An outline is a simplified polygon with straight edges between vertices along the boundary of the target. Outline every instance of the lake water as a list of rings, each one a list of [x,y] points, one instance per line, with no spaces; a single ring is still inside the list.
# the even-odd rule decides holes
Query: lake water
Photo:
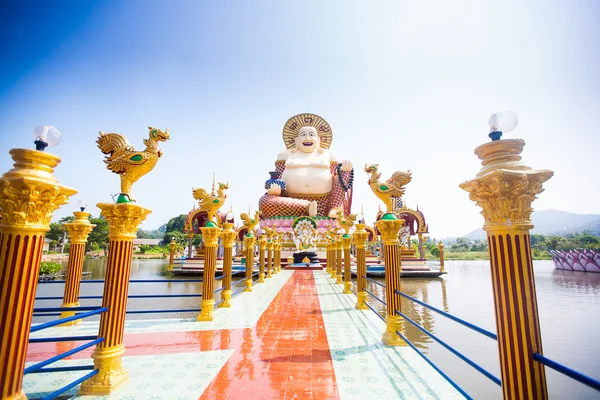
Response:
[[[543,342],[544,355],[594,378],[600,378],[600,345],[595,335],[600,329],[600,274],[555,270],[551,261],[534,261],[535,277]],[[402,279],[403,292],[495,333],[494,311],[489,261],[446,261],[448,274],[439,279]],[[495,375],[500,378],[497,342],[404,299],[403,309],[406,314],[462,353]],[[472,396],[478,399],[501,399],[501,389],[451,353],[409,324],[405,323],[407,337],[420,348],[443,370]],[[551,399],[598,399],[597,393],[547,368],[548,385]],[[175,283],[180,278],[174,277],[173,282],[156,284],[134,283],[130,284],[130,294],[200,294],[202,283]],[[127,310],[199,308],[200,298],[178,299],[130,299]],[[131,279],[166,279],[167,260],[133,260]],[[103,279],[106,260],[85,260],[84,270],[92,273],[83,279]],[[37,296],[63,296],[63,284],[39,284]],[[133,319],[192,317],[190,313],[128,315]],[[81,295],[102,295],[102,284],[82,284]],[[369,282],[369,290],[383,298],[383,288]],[[60,301],[37,301],[36,307],[59,305]],[[101,300],[81,300],[82,305],[98,305]],[[382,311],[383,306],[373,299],[369,303]],[[220,288],[220,281],[216,281],[215,289]],[[33,322],[40,322],[43,318],[36,318]]]

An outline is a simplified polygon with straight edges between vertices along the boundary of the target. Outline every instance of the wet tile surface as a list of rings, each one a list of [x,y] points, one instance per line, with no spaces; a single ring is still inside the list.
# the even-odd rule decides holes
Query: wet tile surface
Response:
[[[420,399],[453,399],[461,396],[410,348],[389,348],[380,343],[384,325],[372,312],[354,310],[355,296],[341,294],[341,285],[336,285],[324,271],[282,271],[264,284],[254,286],[255,291],[234,297],[233,308],[216,310],[215,321],[206,323],[189,320],[167,320],[131,321],[126,324],[125,345],[127,349],[123,362],[130,375],[128,383],[112,395],[111,399],[336,399]],[[52,373],[25,376],[24,389],[30,399],[40,398],[81,376],[87,372]],[[71,342],[31,344],[27,357],[28,365],[71,349],[80,343]],[[97,324],[83,324],[74,327],[54,328],[40,332],[37,336],[56,336],[96,334]],[[52,366],[92,364],[90,349]],[[76,387],[63,398],[89,399],[106,397],[78,396]]]

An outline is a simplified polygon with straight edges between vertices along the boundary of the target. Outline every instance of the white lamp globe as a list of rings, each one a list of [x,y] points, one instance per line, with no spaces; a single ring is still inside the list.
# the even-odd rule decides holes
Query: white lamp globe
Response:
[[[78,204],[78,206],[82,212],[88,207],[88,201],[84,200],[79,200],[77,204]]]
[[[34,142],[36,145],[36,150],[43,151],[47,147],[52,147],[57,145],[60,143],[62,136],[61,132],[56,128],[52,126],[48,125],[45,125],[36,127],[33,133],[34,138]]]

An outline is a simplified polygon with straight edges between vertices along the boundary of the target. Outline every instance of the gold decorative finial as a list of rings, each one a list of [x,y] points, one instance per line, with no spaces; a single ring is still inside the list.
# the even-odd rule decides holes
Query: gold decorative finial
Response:
[[[391,178],[384,183],[378,182],[381,175],[378,171],[379,164],[373,164],[369,166],[365,165],[365,172],[371,174],[368,181],[371,188],[374,193],[386,206],[386,212],[389,213],[394,212],[394,200],[403,196],[405,192],[404,186],[411,182],[412,177],[410,169],[406,172],[397,171],[392,174]]]
[[[257,210],[253,219],[249,213],[242,213],[240,216],[243,222],[243,226],[247,229],[247,233],[253,234],[255,226],[259,224],[261,212]]]
[[[199,210],[203,211],[207,211],[208,216],[209,220],[218,225],[221,221],[217,221],[216,216],[217,211],[221,208],[225,201],[226,197],[225,190],[229,188],[229,184],[218,182],[218,188],[215,194],[209,194],[204,188],[193,189],[193,195],[194,199],[198,200]]]
[[[100,150],[107,155],[104,160],[109,170],[120,175],[121,181],[121,192],[117,200],[117,203],[135,202],[135,198],[131,191],[132,185],[140,178],[152,170],[162,155],[162,151],[158,146],[158,142],[163,142],[170,139],[168,128],[164,131],[149,126],[149,138],[143,140],[147,148],[143,151],[136,151],[128,142],[124,135],[117,133],[104,133],[100,131],[97,143]]]
[[[344,210],[338,209],[334,209],[332,215],[331,213],[332,218],[335,218],[338,222],[341,228],[344,229],[345,233],[348,234],[350,228],[353,227],[355,222],[357,218],[357,214],[351,214],[346,217],[344,216],[343,211]]]

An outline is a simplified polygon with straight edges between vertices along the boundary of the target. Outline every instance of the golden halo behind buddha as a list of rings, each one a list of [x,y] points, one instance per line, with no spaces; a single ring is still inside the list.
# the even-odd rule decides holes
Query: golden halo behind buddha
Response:
[[[294,116],[288,119],[288,120],[284,126],[283,133],[283,139],[287,149],[293,148],[295,145],[295,140],[299,133],[299,131],[302,127],[309,126],[315,128],[320,139],[320,148],[329,149],[332,141],[332,132],[328,123],[321,117],[315,114],[307,113],[302,113]]]

